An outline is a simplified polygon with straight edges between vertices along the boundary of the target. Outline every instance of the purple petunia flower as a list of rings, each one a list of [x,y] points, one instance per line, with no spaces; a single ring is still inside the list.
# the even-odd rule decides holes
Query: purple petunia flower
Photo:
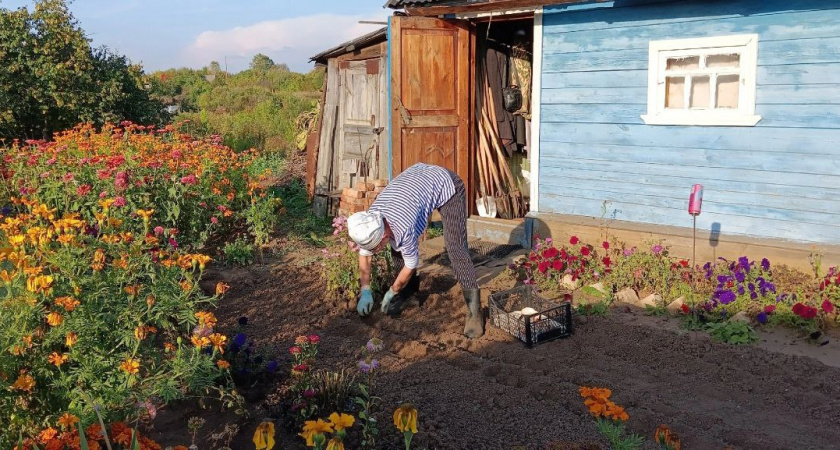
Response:
[[[735,278],[739,283],[743,283],[744,282],[746,278],[746,274],[743,272],[739,271],[735,273]]]
[[[234,337],[233,342],[236,347],[241,347],[245,345],[247,341],[247,337],[245,333],[239,333]]]
[[[717,278],[717,279],[720,284],[721,285],[726,283],[726,282],[730,280],[730,277],[726,275],[719,275]]]
[[[708,270],[707,271],[711,269],[711,262],[706,262],[703,267],[704,270]]]
[[[720,303],[724,304],[728,304],[736,300],[736,295],[732,292],[727,290],[720,293],[719,299]]]
[[[738,259],[739,266],[740,265],[744,270],[749,271],[750,267],[750,263],[747,257],[743,256]]]
[[[663,250],[663,246],[658,244],[654,246],[651,249],[654,254],[659,255]]]
[[[767,258],[763,258],[761,262],[761,267],[765,272],[770,270],[770,263],[768,259]]]
[[[744,295],[745,291],[745,289],[743,285],[739,285],[737,289],[738,295]]]
[[[758,295],[755,291],[751,292],[750,296],[752,300],[753,300],[757,299]]]
[[[755,290],[755,285],[753,283],[749,283],[748,285],[748,289],[752,292],[756,291]]]
[[[774,293],[776,292],[776,288],[774,284],[769,282],[764,285],[769,292]]]
[[[764,324],[768,321],[767,313],[763,311],[759,313],[758,313],[756,317],[756,319],[759,323]]]
[[[267,363],[265,371],[271,374],[275,372],[278,366],[278,365],[277,361],[273,360],[272,360]]]

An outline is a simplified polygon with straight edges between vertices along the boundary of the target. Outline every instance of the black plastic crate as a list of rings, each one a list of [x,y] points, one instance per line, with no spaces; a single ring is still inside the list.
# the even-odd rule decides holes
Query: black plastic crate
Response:
[[[559,304],[550,301],[540,297],[531,285],[523,285],[512,289],[491,294],[489,298],[489,307],[490,319],[493,325],[509,333],[525,343],[529,347],[555,339],[571,336],[573,332],[571,304],[571,292],[564,295],[566,300]],[[534,312],[527,310],[523,313],[526,308],[531,308]]]

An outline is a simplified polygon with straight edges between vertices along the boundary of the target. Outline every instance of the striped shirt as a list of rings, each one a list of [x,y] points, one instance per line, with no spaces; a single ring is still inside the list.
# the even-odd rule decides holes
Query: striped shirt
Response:
[[[377,197],[368,211],[380,213],[387,221],[394,236],[390,239],[391,248],[401,253],[406,267],[415,270],[419,265],[419,250],[418,239],[425,229],[433,210],[445,204],[455,193],[452,172],[442,167],[421,163],[417,163],[408,168],[392,180]],[[365,256],[372,254],[362,249],[359,253]]]

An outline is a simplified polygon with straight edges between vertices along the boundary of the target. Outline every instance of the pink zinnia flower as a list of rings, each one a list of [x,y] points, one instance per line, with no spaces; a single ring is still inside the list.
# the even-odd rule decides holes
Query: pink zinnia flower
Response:
[[[182,184],[193,185],[197,183],[197,178],[192,174],[189,175],[181,178],[181,180],[180,180]]]
[[[214,216],[210,218],[211,222],[211,223],[216,224],[218,223],[218,218]]]
[[[82,185],[78,187],[76,191],[78,196],[84,196],[91,192],[92,188],[89,184],[82,184]]]
[[[307,336],[307,339],[310,344],[317,344],[320,342],[320,338],[318,335],[314,334],[311,334]]]
[[[154,229],[154,234],[156,235],[160,235],[164,233],[164,228],[161,226],[156,226]]]
[[[68,173],[64,175],[63,180],[65,182],[69,182],[73,180],[74,178],[74,174],[69,172]]]
[[[302,350],[300,349],[302,348],[295,346],[293,346],[289,348],[289,350],[290,354],[295,355],[300,354]]]
[[[117,196],[114,201],[113,206],[117,207],[121,207],[126,205],[126,201],[124,197],[122,196]]]
[[[108,197],[108,192],[106,191],[102,191],[101,193],[100,191],[99,197],[104,199],[104,198]]]
[[[173,150],[170,155],[173,159],[180,159],[183,155],[183,153],[181,151],[177,150]]]

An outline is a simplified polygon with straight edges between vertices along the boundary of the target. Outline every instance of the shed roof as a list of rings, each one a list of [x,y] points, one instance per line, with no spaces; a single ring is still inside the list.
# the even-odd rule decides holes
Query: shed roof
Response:
[[[366,47],[370,45],[379,43],[387,40],[387,26],[377,30],[343,43],[310,57],[310,61],[323,64],[329,59],[335,57]]]
[[[384,7],[398,9],[407,6],[426,6],[432,4],[436,4],[448,2],[451,3],[469,3],[466,1],[457,1],[453,2],[452,0],[388,0],[384,6]]]

